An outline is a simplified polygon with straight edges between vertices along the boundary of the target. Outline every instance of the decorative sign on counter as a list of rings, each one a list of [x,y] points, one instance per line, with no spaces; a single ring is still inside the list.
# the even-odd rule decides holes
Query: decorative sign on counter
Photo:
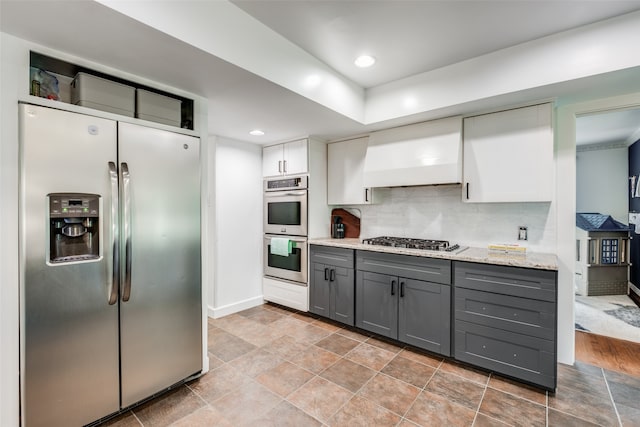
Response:
[[[515,244],[489,244],[488,247],[489,251],[494,252],[507,253],[522,254],[526,254],[526,247]]]

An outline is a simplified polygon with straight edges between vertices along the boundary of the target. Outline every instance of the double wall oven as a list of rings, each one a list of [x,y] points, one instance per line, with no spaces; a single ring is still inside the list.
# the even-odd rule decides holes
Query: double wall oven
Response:
[[[264,275],[268,277],[280,280],[284,280],[298,286],[306,286],[307,282],[307,220],[308,176],[304,175],[264,179]],[[290,250],[288,254],[284,255],[272,249],[272,245],[282,244],[282,238],[290,241]],[[277,243],[275,239],[281,239]]]

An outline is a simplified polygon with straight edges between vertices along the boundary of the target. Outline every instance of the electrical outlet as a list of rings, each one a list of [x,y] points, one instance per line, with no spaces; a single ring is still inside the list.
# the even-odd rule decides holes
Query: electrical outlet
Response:
[[[527,233],[528,235],[528,228],[520,225],[518,235],[518,240],[527,240],[528,238]]]

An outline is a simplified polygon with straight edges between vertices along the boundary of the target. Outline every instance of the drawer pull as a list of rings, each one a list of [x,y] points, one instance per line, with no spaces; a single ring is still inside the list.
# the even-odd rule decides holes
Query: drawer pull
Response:
[[[516,358],[517,358],[517,354],[514,354],[513,357]]]
[[[486,345],[483,345],[482,348],[485,349],[486,349]]]

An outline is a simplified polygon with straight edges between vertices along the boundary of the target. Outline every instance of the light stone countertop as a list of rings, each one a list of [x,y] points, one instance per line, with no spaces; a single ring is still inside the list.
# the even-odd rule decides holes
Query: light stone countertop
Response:
[[[370,251],[435,258],[448,259],[456,261],[464,261],[488,264],[500,265],[558,271],[558,265],[556,254],[528,252],[522,255],[516,254],[491,252],[486,248],[469,247],[461,252],[445,252],[382,246],[363,244],[362,239],[350,238],[341,239],[325,238],[312,238],[308,240],[309,244]]]

